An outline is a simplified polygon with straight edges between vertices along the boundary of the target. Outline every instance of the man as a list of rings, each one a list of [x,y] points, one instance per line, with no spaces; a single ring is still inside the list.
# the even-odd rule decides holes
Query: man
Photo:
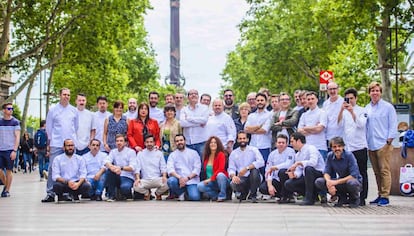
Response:
[[[72,198],[73,202],[79,202],[79,195],[87,194],[89,191],[91,186],[86,180],[86,174],[87,174],[85,162],[83,158],[75,153],[75,148],[74,141],[70,139],[65,139],[63,148],[65,153],[56,156],[53,162],[53,171],[52,178],[54,182],[53,186],[53,190],[58,197],[58,202],[65,201],[67,200],[63,197],[63,194],[68,193]]]
[[[16,158],[16,154],[19,147],[20,139],[20,123],[17,119],[12,116],[14,107],[12,103],[6,103],[2,105],[3,113],[3,117],[0,121],[0,179],[4,186],[1,197],[10,197],[10,193],[9,193],[12,182],[13,163]],[[4,173],[4,168],[6,171],[6,176]]]
[[[175,103],[176,113],[176,119],[178,120],[180,119],[180,115],[182,108],[183,110],[184,104],[184,94],[180,92],[177,92],[175,95],[174,99]]]
[[[271,152],[267,161],[265,171],[265,181],[260,185],[259,190],[262,194],[273,196],[276,196],[280,198],[279,203],[288,203],[292,201],[286,197],[282,197],[284,192],[284,185],[280,182],[279,173],[280,170],[284,170],[284,171],[292,165],[294,161],[295,152],[292,148],[288,147],[288,137],[283,134],[279,134],[276,139],[276,144],[275,145],[277,149]]]
[[[163,110],[157,107],[159,100],[159,93],[155,91],[153,91],[148,94],[150,108],[149,110],[149,114],[150,118],[157,120],[159,124],[163,122],[165,118],[163,111]]]
[[[175,102],[174,99],[174,95],[172,94],[166,94],[164,98],[165,100],[165,105],[169,104],[173,104],[173,106]]]
[[[162,200],[161,195],[168,190],[167,179],[167,170],[165,160],[162,152],[155,148],[155,140],[153,135],[151,133],[145,137],[145,148],[143,151],[139,152],[137,156],[138,162],[136,171],[137,177],[134,183],[134,190],[139,193],[144,194],[144,200],[150,200],[151,194],[151,189],[155,187],[156,200]]]
[[[47,115],[46,120],[46,130],[48,138],[48,144],[47,151],[49,151],[49,167],[47,185],[47,196],[41,201],[45,203],[50,202],[55,202],[55,194],[53,190],[54,180],[52,179],[53,173],[53,164],[54,158],[65,152],[61,145],[64,141],[68,139],[72,140],[76,140],[76,135],[79,125],[79,119],[78,112],[76,108],[69,104],[70,98],[70,90],[66,88],[62,88],[60,91],[60,99],[59,103],[50,109]]]
[[[256,105],[256,94],[258,93],[254,92],[252,92],[248,94],[246,98],[246,102],[250,105],[250,111],[251,113],[255,112],[257,108]]]
[[[126,146],[126,137],[122,134],[116,134],[116,148],[111,150],[105,161],[105,167],[108,169],[106,179],[107,177],[108,202],[112,202],[116,200],[116,193],[116,189],[119,189],[120,196],[117,200],[121,200],[129,198],[132,198],[132,189],[134,181],[139,178],[139,175],[134,173],[136,169],[136,155],[134,150]]]
[[[211,103],[211,95],[205,93],[201,95],[200,98],[200,103],[205,105],[209,107]]]
[[[308,91],[304,90],[303,89],[299,95],[300,97],[300,102],[302,107],[298,110],[299,114],[299,121],[303,113],[307,111],[309,108],[307,103],[307,99],[306,94],[307,96]]]
[[[280,95],[278,94],[273,94],[272,96],[271,94],[270,104],[272,109],[269,111],[273,112],[271,113],[274,114],[281,110],[280,103]]]
[[[315,184],[317,188],[329,192],[331,196],[336,196],[340,197],[336,206],[342,206],[345,202],[349,202],[349,206],[352,208],[359,207],[360,201],[359,193],[362,186],[361,182],[362,178],[359,172],[355,158],[351,152],[344,150],[345,144],[341,137],[334,137],[330,142],[331,151],[328,156],[323,176],[316,179]]]
[[[259,168],[263,167],[265,163],[261,154],[257,148],[253,146],[249,146],[248,143],[247,133],[244,131],[239,131],[237,135],[237,142],[239,143],[239,147],[232,152],[229,157],[228,173],[231,180],[231,187],[236,197],[240,201],[245,200],[248,195],[253,203],[257,203],[257,191],[261,181],[260,173]]]
[[[316,92],[311,91],[306,94],[307,101],[307,105],[309,110],[302,115],[299,120],[298,127],[298,132],[302,133],[306,138],[306,142],[316,147],[319,151],[324,159],[326,159],[327,153],[326,134],[324,130],[327,126],[327,117],[325,111],[321,109],[317,106],[318,98]]]
[[[198,103],[198,91],[194,89],[190,89],[188,92],[188,105],[183,108],[180,115],[180,124],[183,128],[183,132],[185,137],[187,147],[197,151],[198,154],[201,158],[205,143],[208,138],[207,133],[205,126],[208,120],[209,114],[209,109],[206,105]]]
[[[343,127],[338,124],[337,120],[337,116],[339,113],[343,104],[344,100],[339,94],[338,96],[339,85],[334,82],[329,82],[327,86],[328,93],[329,95],[329,99],[324,102],[322,108],[325,112],[327,117],[327,123],[325,128],[326,140],[327,144],[333,137],[342,137],[343,135]]]
[[[88,152],[89,150],[88,146],[90,141],[95,138],[95,134],[96,130],[94,122],[94,114],[85,108],[87,101],[85,94],[79,93],[77,96],[76,101],[77,109],[80,122],[79,123],[79,127],[77,131],[76,148],[76,154],[82,155]]]
[[[225,89],[223,94],[224,100],[224,112],[232,117],[233,120],[237,119],[240,117],[239,113],[239,109],[238,105],[234,103],[234,100],[235,98],[233,90],[229,89]]]
[[[48,139],[46,131],[46,121],[41,119],[39,128],[36,132],[34,138],[35,153],[37,156],[38,160],[38,164],[40,177],[40,181],[44,181],[45,178],[47,181],[48,172],[47,174],[49,159],[48,161],[49,153],[47,149],[47,141]]]
[[[137,107],[137,99],[133,98],[129,98],[128,101],[128,111],[123,114],[127,117],[127,119],[131,120],[132,119],[136,119],[138,115]]]
[[[372,204],[376,204],[379,206],[385,206],[389,204],[389,196],[391,187],[391,183],[390,160],[393,148],[391,144],[393,139],[398,136],[397,127],[397,116],[393,105],[381,99],[382,91],[382,87],[380,83],[376,82],[372,82],[369,86],[369,94],[371,99],[370,103],[366,105],[367,121],[366,130],[368,147],[370,160],[375,174],[378,191],[378,197],[369,203]]]
[[[235,140],[236,130],[235,124],[230,116],[224,112],[223,103],[222,99],[215,99],[213,102],[213,107],[214,115],[210,116],[207,123],[206,128],[208,133],[207,137],[216,136],[220,139],[224,146],[224,147],[229,155],[233,149],[233,145]]]
[[[303,108],[303,104],[302,106],[300,95],[302,91],[298,89],[299,90],[295,90],[294,93],[294,97],[296,105],[293,109],[298,111],[302,109]]]
[[[299,111],[295,110],[290,107],[290,96],[286,93],[281,93],[279,98],[280,104],[280,110],[274,114],[272,118],[270,130],[272,131],[272,144],[276,143],[276,138],[279,134],[283,134],[287,136],[289,141],[290,136],[296,129],[298,123],[299,117]]]
[[[95,138],[99,140],[101,144],[104,143],[103,142],[104,125],[106,118],[108,118],[111,114],[111,113],[107,111],[108,106],[108,102],[106,97],[104,96],[99,96],[97,99],[97,103],[98,111],[95,112],[95,130],[96,128],[95,134]],[[100,150],[101,151],[106,152],[104,145],[102,145],[101,145]]]
[[[323,176],[323,172],[325,165],[324,160],[317,148],[311,144],[307,144],[305,136],[302,133],[296,132],[291,135],[291,139],[290,143],[297,152],[295,156],[295,163],[287,170],[289,178],[285,183],[285,187],[288,195],[294,192],[306,195],[301,205],[314,205],[317,196],[317,192],[314,187],[314,183],[316,179]]]
[[[200,157],[197,152],[185,146],[185,137],[181,134],[177,134],[175,138],[175,142],[177,149],[170,154],[167,163],[167,170],[169,177],[167,182],[169,188],[173,195],[178,196],[178,200],[181,201],[185,200],[185,191],[187,194],[188,200],[193,201],[200,201],[200,194],[198,190],[197,185],[200,181],[199,175],[201,168],[201,162]]]
[[[368,194],[368,181],[367,166],[368,156],[366,136],[366,127],[367,115],[364,108],[357,105],[357,90],[353,88],[349,88],[344,92],[345,100],[338,116],[338,124],[342,126],[344,131],[344,135],[343,138],[345,142],[345,149],[352,152],[356,159],[362,179],[362,190],[360,194],[360,205],[363,206],[365,205],[365,200]]]
[[[102,201],[102,194],[105,182],[105,173],[106,169],[104,165],[107,157],[106,153],[100,151],[100,146],[101,144],[99,140],[95,139],[90,141],[89,147],[90,151],[83,155],[86,165],[87,173],[86,177],[91,186],[89,194],[91,200]]]
[[[267,99],[266,95],[262,93],[258,93],[256,96],[256,101],[257,107],[256,112],[250,113],[245,124],[245,129],[246,133],[251,134],[250,145],[258,148],[265,162],[267,162],[268,156],[270,152],[271,148],[271,142],[270,125],[272,113],[266,109]],[[263,167],[259,170],[263,176],[265,172]]]

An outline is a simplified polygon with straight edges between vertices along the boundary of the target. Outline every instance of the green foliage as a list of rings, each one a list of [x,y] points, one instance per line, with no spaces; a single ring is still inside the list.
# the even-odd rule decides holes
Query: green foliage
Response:
[[[26,125],[29,129],[29,127],[33,129],[31,130],[37,131],[35,130],[39,129],[40,125],[40,118],[31,116],[30,115],[27,119]]]
[[[15,104],[13,104],[13,118],[14,116],[17,120],[21,121],[22,117],[21,111],[19,107]]]

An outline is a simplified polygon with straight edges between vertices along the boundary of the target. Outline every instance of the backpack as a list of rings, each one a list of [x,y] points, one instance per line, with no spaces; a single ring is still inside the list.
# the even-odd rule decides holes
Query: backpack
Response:
[[[405,134],[404,135],[402,143],[401,151],[401,155],[403,158],[407,158],[407,148],[414,148],[414,130],[407,130]]]
[[[47,144],[47,135],[45,130],[43,129],[38,129],[36,133],[35,132],[34,141],[34,146],[39,149],[43,149],[46,148]]]

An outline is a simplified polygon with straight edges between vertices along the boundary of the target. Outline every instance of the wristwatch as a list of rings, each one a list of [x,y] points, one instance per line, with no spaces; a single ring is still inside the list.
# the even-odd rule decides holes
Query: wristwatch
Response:
[[[125,170],[124,169],[123,165],[121,168],[121,171]]]
[[[245,168],[249,171],[250,170],[250,166],[248,166]]]

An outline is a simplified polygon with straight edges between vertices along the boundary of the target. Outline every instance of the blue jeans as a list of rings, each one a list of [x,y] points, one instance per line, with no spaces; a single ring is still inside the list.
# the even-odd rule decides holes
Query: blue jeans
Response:
[[[24,172],[28,171],[27,170],[27,166],[29,167],[29,171],[31,172],[32,164],[32,154],[27,152],[23,152],[23,164]]]
[[[109,170],[106,173],[106,181],[108,193],[109,197],[115,197],[116,195],[116,189],[119,188],[120,192],[124,197],[128,198],[132,198],[132,194],[131,190],[133,186],[134,180],[124,176],[120,176],[116,174]]]
[[[40,178],[43,178],[43,171],[46,170],[47,172],[48,168],[48,158],[46,156],[46,149],[42,150],[38,150],[37,152],[38,158],[38,163]]]
[[[55,194],[53,190],[53,186],[55,182],[55,181],[52,180],[53,168],[52,169],[53,163],[53,161],[55,157],[63,153],[64,153],[64,151],[62,147],[51,147],[50,150],[49,163],[48,170],[47,188],[46,190],[48,195],[54,198]]]
[[[20,150],[18,149],[16,153],[16,157],[13,164],[13,167],[17,169],[19,164],[19,162]]]
[[[319,151],[323,158],[326,163],[328,151],[326,150],[320,150],[319,148],[318,152]]]
[[[223,200],[226,199],[227,186],[229,186],[229,180],[223,173],[219,173],[217,176],[215,181],[210,181],[206,186],[203,181],[198,184],[197,187],[199,191],[199,192],[203,193],[204,192],[207,194],[209,198],[214,200],[219,199]]]
[[[169,187],[170,190],[174,195],[179,196],[184,193],[187,192],[188,196],[188,199],[191,201],[199,201],[200,199],[200,193],[197,188],[197,184],[192,184],[184,186],[186,187],[180,188],[179,185],[179,180],[175,177],[169,177],[167,183]]]
[[[187,147],[196,151],[197,151],[197,152],[200,157],[201,162],[202,160],[202,154],[204,150],[205,142],[200,142],[202,143],[192,144],[186,145],[186,147]]]
[[[270,155],[271,148],[266,148],[264,149],[259,149],[259,151],[262,155],[264,160],[265,166],[264,166],[260,168],[259,168],[261,176],[265,176],[265,167],[268,159],[269,153]]]
[[[89,196],[101,196],[103,191],[105,180],[105,173],[104,173],[99,180],[95,180],[92,178],[87,178],[87,179],[91,186],[89,193]]]

